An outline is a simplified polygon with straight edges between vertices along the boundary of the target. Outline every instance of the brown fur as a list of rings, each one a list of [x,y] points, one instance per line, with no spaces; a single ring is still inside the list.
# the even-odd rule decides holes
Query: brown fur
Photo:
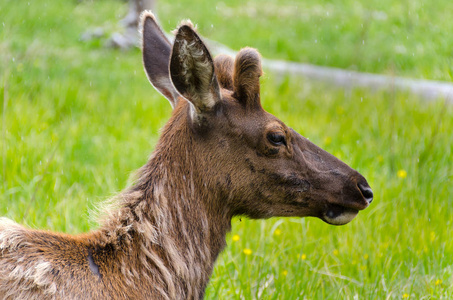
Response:
[[[222,54],[218,56],[214,59],[214,63],[216,75],[219,83],[222,88],[227,89],[231,91],[233,91],[233,77],[234,59],[231,57],[227,55]]]
[[[259,97],[259,77],[262,73],[258,51],[247,48],[241,51],[234,62],[223,56],[213,61],[207,49],[192,27],[185,24],[178,29],[171,53],[152,14],[148,12],[142,16],[143,36],[143,59],[146,72],[153,85],[164,94],[174,107],[171,118],[164,128],[155,150],[147,164],[141,169],[136,183],[114,199],[113,204],[101,221],[100,228],[90,233],[73,236],[24,228],[4,218],[0,220],[0,299],[202,299],[216,259],[226,244],[225,239],[233,216],[243,215],[255,218],[266,218],[274,216],[313,216],[336,225],[348,223],[362,209],[366,208],[372,199],[371,190],[363,176],[292,130],[275,117],[262,109]],[[165,56],[148,50],[163,48]],[[160,68],[170,64],[169,72]]]

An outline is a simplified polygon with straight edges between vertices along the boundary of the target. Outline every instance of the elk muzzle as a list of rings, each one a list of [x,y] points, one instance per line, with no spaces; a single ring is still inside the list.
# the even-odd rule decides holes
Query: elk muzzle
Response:
[[[342,225],[348,223],[357,215],[359,211],[367,208],[373,199],[373,193],[365,178],[358,172],[337,158],[314,144],[294,131],[292,131],[294,140],[294,159],[298,161],[301,169],[301,175],[309,181],[311,188],[309,197],[313,208],[313,215],[332,225]]]

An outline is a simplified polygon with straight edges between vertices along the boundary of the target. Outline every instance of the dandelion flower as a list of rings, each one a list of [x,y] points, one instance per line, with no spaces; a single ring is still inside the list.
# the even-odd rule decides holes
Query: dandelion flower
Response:
[[[301,257],[302,260],[306,260],[307,257],[306,254],[302,254]]]
[[[333,249],[333,255],[338,256],[339,252],[336,248],[334,251]]]
[[[409,298],[409,294],[405,293],[402,295],[403,300],[404,299],[405,299]]]
[[[247,255],[251,255],[253,251],[251,249],[245,248],[243,251],[244,254]]]
[[[407,177],[407,172],[405,170],[401,169],[402,170],[398,170],[397,174],[397,178],[398,177],[403,179]]]
[[[274,235],[278,236],[281,235],[281,230],[277,228],[274,232]]]
[[[288,272],[289,271],[286,270],[282,271],[282,275],[285,276],[289,275],[288,274]]]
[[[236,242],[240,240],[240,236],[236,234],[234,235],[233,235],[232,239],[235,243]]]
[[[437,279],[435,283],[436,286],[442,284],[442,280],[441,279]]]

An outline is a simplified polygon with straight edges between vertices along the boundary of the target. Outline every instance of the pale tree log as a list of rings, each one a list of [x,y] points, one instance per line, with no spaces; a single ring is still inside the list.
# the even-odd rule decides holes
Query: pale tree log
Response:
[[[264,59],[262,64],[270,71],[280,74],[300,75],[310,79],[324,82],[347,88],[367,88],[373,90],[390,90],[394,89],[403,91],[407,91],[422,98],[427,100],[444,99],[449,103],[453,103],[453,84],[448,82],[414,79],[392,76],[368,73],[359,72],[335,68],[318,66],[307,64],[283,61],[276,60]]]
[[[303,76],[308,79],[317,81],[324,82],[345,88],[367,88],[373,90],[396,90],[407,91],[415,95],[427,100],[445,99],[446,102],[453,103],[453,84],[449,82],[415,79],[377,74],[367,73],[322,66],[318,66],[310,64],[284,61],[262,58],[264,68],[273,73],[281,75]],[[206,40],[214,53],[226,53],[234,56],[236,52],[226,46],[215,41]]]
[[[330,67],[318,66],[310,64],[268,59],[263,58],[263,66],[271,72],[282,75],[302,76],[308,79],[317,81],[324,82],[345,88],[367,88],[373,90],[396,90],[407,91],[422,98],[427,100],[444,99],[449,103],[453,103],[453,84],[449,82],[405,78],[401,77],[359,72]],[[154,10],[156,5],[156,0],[129,0],[129,11],[125,18],[121,21],[125,27],[125,33],[113,33],[108,42],[108,45],[124,49],[130,48],[139,44],[138,27],[140,13],[144,10]],[[207,39],[205,40],[214,53],[222,53],[234,56],[237,52],[218,42]],[[173,40],[173,36],[166,34],[169,40]]]

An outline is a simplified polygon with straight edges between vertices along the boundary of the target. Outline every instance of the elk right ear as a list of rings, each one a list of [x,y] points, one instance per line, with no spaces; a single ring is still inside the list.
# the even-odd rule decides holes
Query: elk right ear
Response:
[[[191,22],[187,21],[180,26],[177,31],[170,60],[170,76],[174,86],[181,95],[191,103],[192,115],[194,121],[203,119],[203,114],[212,110],[217,102],[221,99],[220,92],[220,88],[215,74],[213,60],[207,48],[195,31]]]
[[[148,11],[144,11],[141,16],[142,34],[142,48],[144,68],[150,82],[159,92],[169,100],[173,108],[175,108],[178,102],[179,95],[171,82],[169,72],[169,63],[171,51],[171,45],[159,26],[152,12]]]
[[[261,60],[259,52],[252,48],[242,48],[236,56],[233,74],[233,88],[234,94],[232,95],[248,109],[255,109],[261,107],[260,98],[260,86],[259,79],[262,74]]]

